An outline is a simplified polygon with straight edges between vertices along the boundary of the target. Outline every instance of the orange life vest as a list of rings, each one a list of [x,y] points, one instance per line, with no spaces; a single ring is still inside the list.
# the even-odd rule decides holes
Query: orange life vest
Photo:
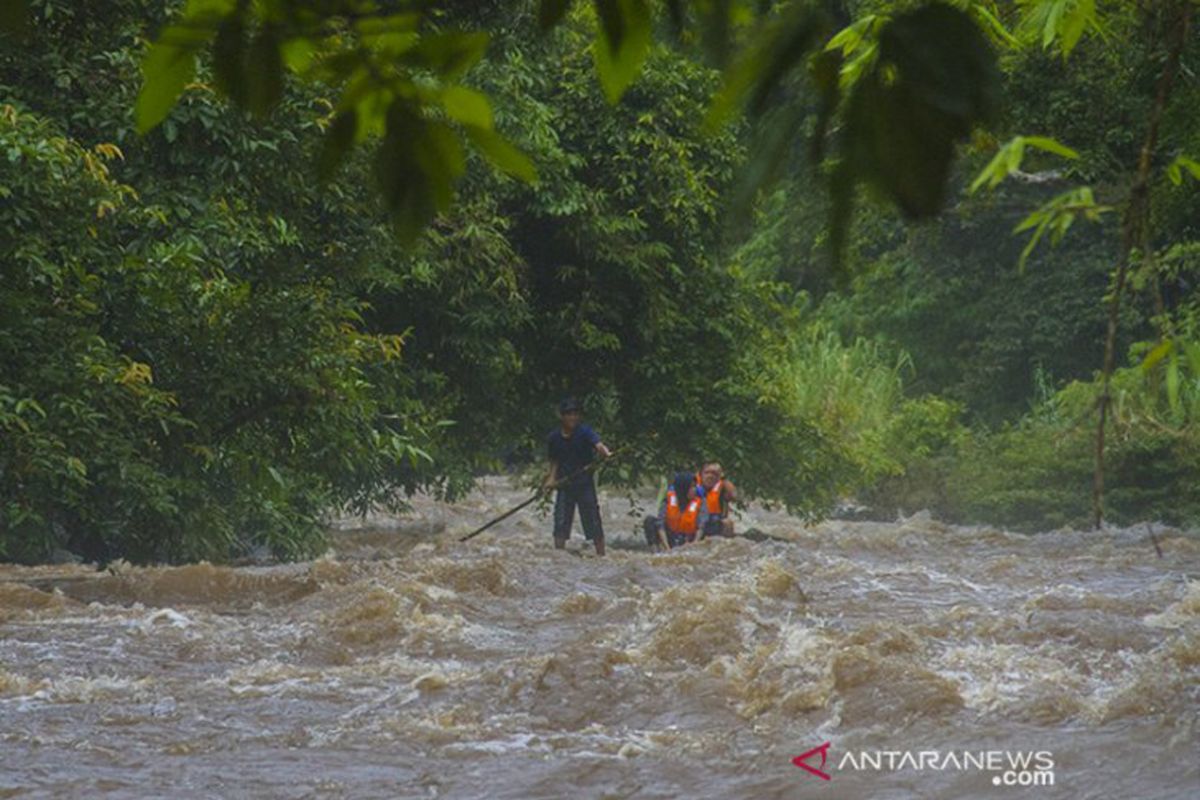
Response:
[[[719,482],[702,497],[698,496],[691,499],[685,507],[681,507],[673,482],[667,489],[667,505],[665,519],[666,527],[669,532],[680,533],[689,536],[695,535],[698,529],[699,512],[702,503],[706,505],[706,509],[709,514],[719,516],[722,512],[720,499],[723,482]],[[697,490],[702,485],[697,475]]]

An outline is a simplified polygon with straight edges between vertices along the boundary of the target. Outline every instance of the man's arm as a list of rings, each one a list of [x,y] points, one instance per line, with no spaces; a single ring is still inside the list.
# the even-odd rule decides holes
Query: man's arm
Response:
[[[549,459],[549,470],[543,482],[543,490],[548,490],[552,488],[557,481],[558,463],[555,459]]]
[[[722,485],[724,500],[722,507],[723,515],[727,515],[730,510],[728,505],[738,501],[738,490],[734,483],[728,479],[724,479]]]
[[[611,450],[604,444],[599,435],[591,427],[586,427],[584,431],[595,450],[601,457],[606,459],[612,456]]]

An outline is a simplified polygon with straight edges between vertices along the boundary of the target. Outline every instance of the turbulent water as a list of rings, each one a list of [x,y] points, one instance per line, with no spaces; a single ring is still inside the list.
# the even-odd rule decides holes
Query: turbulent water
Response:
[[[545,518],[529,512],[463,545],[453,536],[521,496],[495,479],[469,502],[449,507],[420,502],[422,520],[401,531],[341,531],[326,559],[276,567],[115,568],[110,575],[78,567],[0,568],[0,797],[845,798],[1192,798],[1200,796],[1200,536],[1162,531],[1160,560],[1144,528],[1100,533],[1059,532],[1030,537],[984,528],[955,528],[920,517],[892,524],[831,522],[810,529],[783,515],[756,510],[743,522],[785,541],[722,540],[656,556],[635,549],[628,503],[614,500],[605,509],[610,555],[552,550]],[[829,748],[802,761],[831,779],[794,766],[793,758],[828,742]],[[1009,769],[1021,754],[1040,753],[1038,765]]]

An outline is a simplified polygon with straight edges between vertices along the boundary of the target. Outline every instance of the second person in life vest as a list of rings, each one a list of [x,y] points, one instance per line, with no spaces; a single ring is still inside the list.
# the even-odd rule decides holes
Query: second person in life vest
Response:
[[[724,477],[721,465],[717,460],[703,462],[698,473],[679,473],[667,486],[656,517],[647,517],[644,522],[645,534],[648,544],[664,549],[673,548],[709,537],[734,535],[733,520],[728,517],[731,503],[737,499],[737,490],[733,482]]]

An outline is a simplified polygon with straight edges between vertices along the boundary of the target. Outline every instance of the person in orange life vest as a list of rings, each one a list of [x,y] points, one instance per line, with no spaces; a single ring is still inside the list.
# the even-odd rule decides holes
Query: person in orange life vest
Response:
[[[733,536],[732,520],[727,520],[728,504],[737,498],[737,491],[732,482],[724,479],[719,462],[712,461],[702,464],[700,473],[678,473],[665,489],[657,517],[647,516],[644,521],[644,535],[651,548],[665,550],[715,535]]]
[[[697,527],[699,539],[717,536],[730,537],[734,536],[734,522],[729,516],[730,504],[736,501],[738,496],[737,489],[733,482],[725,477],[720,461],[710,460],[703,463],[698,479],[692,490],[692,496],[699,501],[697,509]]]

